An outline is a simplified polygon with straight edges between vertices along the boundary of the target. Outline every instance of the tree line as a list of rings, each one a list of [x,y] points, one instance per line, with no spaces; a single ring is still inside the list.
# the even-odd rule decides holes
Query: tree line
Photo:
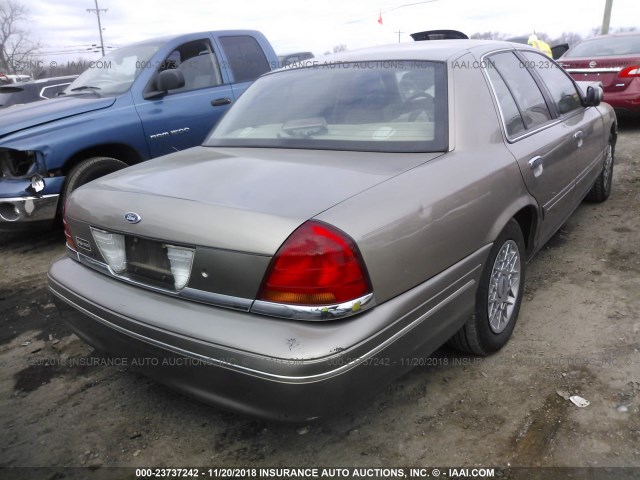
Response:
[[[43,46],[41,42],[32,40],[31,32],[22,26],[30,21],[28,9],[16,0],[0,0],[0,73],[9,74],[28,74],[35,78],[39,78],[77,74],[81,73],[90,62],[81,57],[74,61],[64,62],[43,62],[40,52]],[[585,38],[574,32],[563,32],[558,38],[553,38],[544,32],[535,32],[540,39],[552,45],[567,43],[571,45],[586,38],[598,35],[600,28],[594,28]],[[475,32],[469,37],[476,39],[489,39],[504,40],[516,37],[496,31]],[[343,43],[333,47],[333,53],[347,50],[347,46]],[[632,31],[638,31],[636,27],[616,29],[613,33]],[[530,32],[519,36],[528,38]]]

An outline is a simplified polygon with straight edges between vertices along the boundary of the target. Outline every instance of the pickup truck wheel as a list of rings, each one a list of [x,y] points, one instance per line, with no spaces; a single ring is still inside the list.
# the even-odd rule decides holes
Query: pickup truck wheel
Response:
[[[71,169],[68,175],[63,191],[63,205],[66,200],[72,191],[81,186],[91,181],[108,174],[119,170],[128,166],[125,162],[109,157],[94,157],[83,161]]]
[[[607,200],[611,194],[614,158],[615,145],[612,137],[610,137],[605,156],[603,170],[597,178],[593,186],[584,199],[590,202],[603,202]]]
[[[523,294],[525,266],[523,254],[525,250],[523,235],[517,222],[511,219],[494,243],[484,267],[476,295],[475,313],[448,343],[456,349],[478,355],[487,355],[502,348],[510,338],[518,316]]]

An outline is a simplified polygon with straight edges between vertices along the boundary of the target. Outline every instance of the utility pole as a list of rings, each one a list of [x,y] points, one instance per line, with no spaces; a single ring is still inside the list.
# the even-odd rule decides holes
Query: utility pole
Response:
[[[604,35],[608,34],[611,14],[613,0],[606,0],[602,26],[601,30],[601,34]]]
[[[398,34],[398,43],[402,42],[401,41],[401,34],[405,32],[399,30],[397,31],[395,31],[393,32]]]
[[[98,0],[94,0],[95,2],[95,9],[87,9],[86,8],[87,12],[92,12],[96,13],[98,21],[99,30],[100,38],[100,42],[102,54],[104,57],[105,53],[103,38],[101,23],[100,12],[105,12],[105,13],[109,10],[107,9],[100,9],[98,6]]]

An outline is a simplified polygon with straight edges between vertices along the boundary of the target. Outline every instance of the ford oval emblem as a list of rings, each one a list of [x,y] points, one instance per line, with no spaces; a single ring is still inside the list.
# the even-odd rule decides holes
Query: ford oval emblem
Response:
[[[597,64],[595,61],[591,61],[589,64],[590,69],[591,68],[595,68]]]
[[[136,224],[140,222],[141,220],[141,216],[134,212],[128,212],[124,214],[124,219],[128,222],[132,224]]]

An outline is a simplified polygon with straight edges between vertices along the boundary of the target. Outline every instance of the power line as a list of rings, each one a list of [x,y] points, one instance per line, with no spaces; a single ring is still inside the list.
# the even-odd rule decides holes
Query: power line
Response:
[[[400,9],[414,6],[423,4],[432,3],[440,0],[423,0],[416,2],[408,3],[389,8],[384,8],[379,10],[378,12],[380,15]],[[370,20],[372,18],[373,14],[361,18],[345,22],[345,23],[350,24],[359,23],[366,20]]]
[[[102,31],[100,13],[101,11],[106,13],[109,9],[100,9],[98,6],[98,0],[94,0],[95,2],[95,9],[87,9],[86,8],[87,12],[92,12],[96,13],[97,17],[100,37],[100,41],[102,53],[103,57],[105,54],[104,45]]]

